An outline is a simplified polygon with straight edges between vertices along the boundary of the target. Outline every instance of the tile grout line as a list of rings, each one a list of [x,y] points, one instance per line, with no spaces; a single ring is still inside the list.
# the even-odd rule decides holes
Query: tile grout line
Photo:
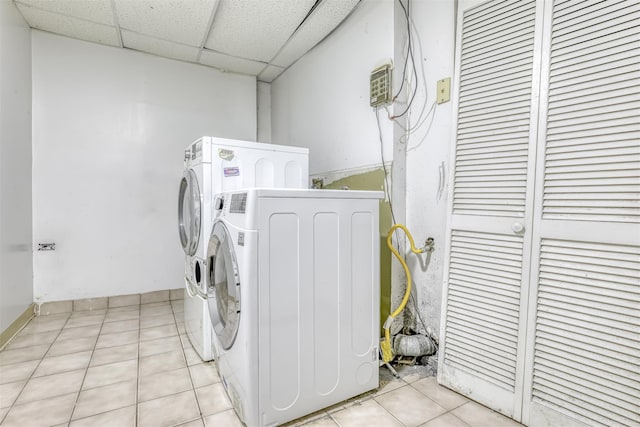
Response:
[[[183,358],[184,358],[187,371],[196,403],[200,417],[204,426],[204,417],[197,394],[195,389],[195,385],[187,359],[185,349],[182,343],[181,335],[178,326],[175,312],[173,306],[172,302],[170,301],[171,310],[174,318],[174,322],[176,329],[178,333],[178,338],[180,342],[182,351]],[[183,302],[183,310],[184,310],[184,301]],[[184,311],[181,315],[184,316]],[[195,421],[195,419],[191,421]]]
[[[92,358],[93,358],[99,337],[104,324],[104,320],[108,311],[108,307],[103,316],[95,343],[91,352],[87,366],[79,389],[68,421],[68,425],[70,425],[72,421],[74,414],[78,404],[79,397],[86,379]],[[71,314],[69,318],[71,318]]]
[[[137,427],[139,423],[139,404],[140,380],[141,377],[140,372],[141,366],[140,355],[141,335],[142,329],[141,325],[142,321],[142,298],[140,295],[140,303],[138,306],[138,331],[137,354],[137,368],[136,389],[135,400],[134,404],[135,406],[134,427]]]
[[[62,331],[72,315],[69,313],[64,323],[58,332],[55,339],[51,343],[47,349],[44,353],[40,358],[36,366],[26,380],[20,391],[12,403],[4,416],[0,421],[0,425],[3,423],[16,404],[16,403],[24,391],[25,388],[29,381],[33,378],[33,374],[35,373],[55,342],[62,332]],[[40,316],[34,316],[22,330],[26,328],[34,319],[42,317]]]

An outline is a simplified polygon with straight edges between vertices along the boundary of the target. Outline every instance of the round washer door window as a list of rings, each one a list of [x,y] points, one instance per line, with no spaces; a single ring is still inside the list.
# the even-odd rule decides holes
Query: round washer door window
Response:
[[[181,244],[186,255],[192,256],[196,252],[200,235],[201,219],[201,198],[197,178],[193,170],[189,169],[182,178],[180,185],[179,194],[178,213],[179,233]]]
[[[208,279],[207,298],[212,324],[222,347],[226,350],[232,346],[237,334],[240,318],[241,297],[240,292],[240,278],[232,240],[228,230],[222,222],[218,221],[214,224],[209,242],[207,254],[207,261],[209,280]]]

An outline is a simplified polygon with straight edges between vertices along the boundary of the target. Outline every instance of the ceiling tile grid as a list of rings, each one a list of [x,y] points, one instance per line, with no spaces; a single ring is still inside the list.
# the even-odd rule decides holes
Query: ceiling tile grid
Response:
[[[227,71],[257,76],[260,81],[271,82],[288,67],[322,40],[342,22],[361,0],[13,0],[30,27],[82,40],[140,51],[168,58],[197,63]]]
[[[88,21],[39,9],[18,3],[18,9],[29,24],[33,28],[51,32],[78,39],[111,46],[120,46],[120,41],[115,27],[103,25]]]
[[[199,47],[206,35],[212,15],[216,5],[216,0],[115,0],[115,8],[120,28],[146,35],[178,43]]]
[[[123,45],[128,48],[168,58],[191,62],[196,62],[200,51],[199,47],[189,46],[148,36],[134,32],[122,29],[121,32]]]

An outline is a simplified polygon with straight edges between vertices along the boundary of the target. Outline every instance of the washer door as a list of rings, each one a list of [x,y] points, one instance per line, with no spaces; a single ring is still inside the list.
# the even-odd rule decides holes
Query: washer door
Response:
[[[190,169],[185,172],[180,184],[179,194],[178,213],[179,233],[181,244],[186,255],[191,256],[196,252],[200,235],[201,221],[201,198],[197,178],[193,170]]]
[[[237,334],[240,318],[241,297],[240,292],[240,277],[232,240],[228,230],[222,222],[217,221],[213,227],[208,247],[207,258],[208,273],[209,277],[207,291],[207,297],[212,324],[222,347],[227,350],[232,346]]]

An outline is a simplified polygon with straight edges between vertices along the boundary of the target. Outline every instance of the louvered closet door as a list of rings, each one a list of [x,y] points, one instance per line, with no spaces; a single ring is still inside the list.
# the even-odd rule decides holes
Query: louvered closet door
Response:
[[[532,332],[528,340],[524,418],[531,426],[544,425],[640,426],[640,1],[556,1],[546,12],[546,34],[542,70],[541,123],[539,130],[539,150],[533,247],[530,321]]]
[[[454,100],[457,119],[450,204],[446,274],[446,289],[443,305],[443,339],[441,343],[439,382],[516,419],[521,416],[525,324],[528,287],[533,181],[535,150],[536,107],[538,102],[539,68],[534,61],[534,52],[541,42],[536,37],[541,21],[541,3],[531,0],[492,0],[480,3],[460,2],[457,29],[457,68]]]

